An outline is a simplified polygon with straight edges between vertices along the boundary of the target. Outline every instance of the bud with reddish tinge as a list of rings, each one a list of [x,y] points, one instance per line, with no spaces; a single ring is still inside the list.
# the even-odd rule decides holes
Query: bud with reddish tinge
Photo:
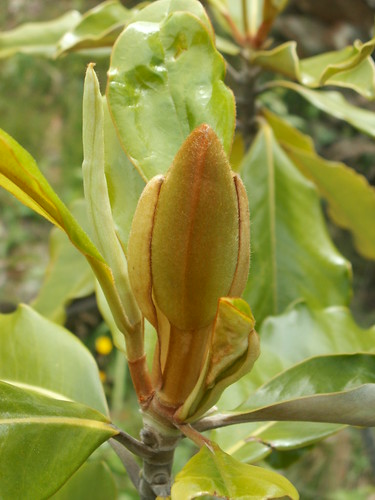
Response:
[[[181,147],[165,177],[157,176],[148,183],[141,196],[133,221],[128,248],[129,277],[134,294],[144,316],[157,329],[158,343],[155,355],[153,376],[159,399],[166,405],[177,408],[195,391],[203,397],[202,390],[196,391],[198,380],[201,388],[214,385],[213,348],[218,317],[220,297],[240,296],[246,284],[250,257],[250,238],[248,204],[245,190],[239,177],[232,172],[219,138],[208,125],[202,125],[191,133]],[[249,346],[246,331],[253,332],[253,322],[240,322],[246,333],[241,332],[241,349],[236,349],[236,333],[229,336],[231,356],[226,371],[238,361],[238,357],[244,356]],[[238,323],[234,309],[229,316],[234,324]],[[207,375],[208,385],[202,379],[204,371]],[[221,367],[226,364],[219,354]],[[196,409],[199,405],[196,399],[192,404]],[[184,417],[189,415],[185,404]],[[221,343],[225,336],[221,335]]]

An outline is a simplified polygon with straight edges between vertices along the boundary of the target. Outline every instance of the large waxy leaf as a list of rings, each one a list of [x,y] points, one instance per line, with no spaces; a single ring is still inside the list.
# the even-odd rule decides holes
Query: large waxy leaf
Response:
[[[83,297],[93,293],[95,286],[95,280],[92,270],[83,256],[71,243],[67,236],[57,228],[53,228],[50,234],[49,247],[49,252],[50,258],[42,286],[40,289],[36,298],[32,303],[32,307],[42,315],[54,321],[62,324],[65,320],[65,308],[73,299]],[[86,227],[87,221],[87,209],[84,200],[76,200],[71,207],[72,212],[83,227]]]
[[[54,399],[38,394],[34,391],[19,388],[0,381],[0,444],[1,450],[0,473],[1,480],[0,487],[1,498],[5,500],[13,500],[18,497],[27,500],[47,498],[57,490],[78,468],[98,446],[117,433],[104,416],[96,411],[83,405]]]
[[[251,305],[258,324],[268,315],[282,312],[288,304],[297,299],[302,298],[319,307],[337,304],[346,304],[350,294],[350,266],[337,251],[328,236],[321,210],[317,193],[311,182],[306,180],[285,154],[275,140],[271,128],[267,125],[262,125],[251,149],[243,161],[242,170],[243,181],[248,191],[252,234],[252,260],[249,278],[244,297]]]
[[[72,400],[92,407],[107,415],[108,411],[104,393],[95,361],[85,346],[72,334],[60,326],[44,318],[27,306],[22,305],[12,314],[0,315],[0,380],[22,387],[34,390],[39,393],[60,399]]]
[[[11,56],[17,53],[21,53],[37,55],[52,56],[54,55],[58,41],[63,34],[67,31],[75,27],[82,17],[78,11],[71,11],[56,19],[51,21],[30,23],[24,24],[10,31],[0,33],[0,59]]]
[[[81,466],[78,470],[60,490],[56,494],[51,497],[51,500],[77,500],[87,498],[91,500],[118,500],[118,495],[117,488],[112,474],[110,470],[104,462],[94,461],[88,461]]]
[[[343,120],[359,130],[375,138],[375,113],[358,107],[351,104],[343,97],[341,93],[333,91],[317,91],[306,88],[293,82],[283,81],[272,82],[272,86],[281,86],[292,90],[298,93],[307,100],[319,109],[341,120]]]
[[[135,12],[124,7],[119,0],[107,0],[85,13],[77,24],[70,30],[66,32],[57,45],[58,55],[71,51],[81,50],[80,49],[112,46],[123,27],[130,21]]]
[[[187,12],[173,12],[191,3],[197,8],[198,2],[166,2],[154,3],[140,12],[136,22],[130,24],[119,37],[113,49],[107,91],[108,104],[123,147],[145,180],[167,170],[179,148],[190,132],[202,123],[208,123],[220,138],[227,153],[230,151],[234,127],[234,101],[232,93],[223,83],[225,68],[223,59],[215,49],[211,33],[206,24],[194,15]],[[165,10],[166,5],[171,12],[167,17]]]
[[[338,51],[327,53],[302,60],[298,59],[296,42],[290,41],[270,50],[257,51],[252,53],[250,59],[252,63],[284,75],[297,81],[303,85],[311,88],[315,88],[327,85],[333,85],[352,89],[369,99],[375,98],[375,68],[371,55],[375,45],[375,38],[364,44],[358,41],[351,46]]]
[[[227,417],[222,417],[220,422],[232,423],[241,422],[271,420],[339,423],[363,426],[375,426],[375,354],[348,354],[314,357],[294,366],[273,379],[250,396],[248,400]]]
[[[298,493],[292,484],[284,477],[270,470],[241,463],[225,453],[214,444],[213,451],[204,446],[198,454],[193,457],[178,474],[172,487],[171,496],[172,500],[188,500],[207,495],[217,497],[255,500],[283,498],[299,499]]]
[[[375,189],[369,185],[365,177],[357,173],[342,163],[328,161],[316,154],[310,138],[300,132],[284,121],[267,111],[265,115],[276,137],[295,165],[299,167],[303,174],[314,182],[321,194],[329,202],[329,213],[333,220],[340,226],[350,230],[353,234],[357,248],[365,257],[375,259],[375,233],[374,229],[375,213]]]

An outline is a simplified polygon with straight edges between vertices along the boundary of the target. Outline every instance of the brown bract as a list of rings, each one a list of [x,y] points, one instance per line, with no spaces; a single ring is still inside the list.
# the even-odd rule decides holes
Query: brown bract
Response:
[[[139,201],[133,221],[128,248],[129,277],[134,294],[144,316],[157,329],[158,339],[154,363],[153,378],[159,400],[176,409],[186,400],[197,382],[208,355],[220,297],[240,296],[246,284],[250,257],[250,237],[248,203],[246,193],[240,178],[233,174],[220,140],[210,126],[203,124],[192,132],[182,145],[165,177],[157,176],[148,183]]]

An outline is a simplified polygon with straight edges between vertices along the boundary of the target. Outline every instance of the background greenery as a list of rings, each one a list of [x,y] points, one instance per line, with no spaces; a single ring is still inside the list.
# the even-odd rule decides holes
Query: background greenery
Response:
[[[81,116],[83,79],[89,56],[73,54],[55,61],[20,54],[0,62],[0,125],[31,153],[58,193],[68,203],[81,196],[81,168],[82,156],[81,133]],[[288,469],[288,476],[300,490],[302,499],[327,498],[334,500],[370,499],[374,493],[374,463],[371,467],[371,454],[366,451],[372,431],[359,432],[352,429],[332,437],[310,451],[290,452],[290,461],[295,463]],[[4,312],[20,301],[29,302],[34,298],[42,280],[48,257],[48,236],[51,226],[1,190],[0,195],[1,216],[0,223],[0,308]],[[326,6],[321,2],[293,2],[276,26],[276,34],[280,42],[292,38],[296,38],[304,57],[326,50],[340,48],[359,36],[367,40],[371,29],[369,19],[375,14],[366,3],[361,1],[347,13],[345,0],[338,0]],[[282,91],[282,108],[279,113],[291,114],[296,126],[313,136],[319,152],[329,159],[344,161],[365,175],[371,183],[375,184],[375,148],[372,140],[357,133],[346,124],[324,115],[295,94]],[[111,392],[111,380],[116,370],[122,369],[112,353],[102,347],[97,340],[108,335],[92,300],[84,299],[70,306],[67,325],[86,342],[96,354],[108,392],[115,404],[117,396]],[[355,292],[351,307],[358,323],[363,326],[373,325],[375,318],[375,264],[360,257],[354,250],[351,237],[344,231],[330,225],[335,242],[340,250],[353,264]],[[67,0],[59,2],[35,0],[3,0],[4,7],[0,12],[0,30],[8,30],[26,21],[52,19],[72,8],[83,12],[100,3],[92,0]],[[105,56],[95,67],[100,79],[104,83],[107,60]],[[355,104],[375,109],[374,105],[348,93],[347,97],[355,100]],[[273,453],[268,460],[273,467],[278,467],[278,453]],[[300,7],[306,3],[313,3],[314,7]],[[121,414],[118,418],[125,419],[129,415]],[[181,454],[190,452],[182,449]]]

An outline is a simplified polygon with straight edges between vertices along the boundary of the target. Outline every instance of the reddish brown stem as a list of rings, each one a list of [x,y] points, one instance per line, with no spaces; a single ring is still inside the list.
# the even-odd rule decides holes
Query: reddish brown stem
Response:
[[[154,389],[152,383],[147,365],[146,359],[146,355],[144,355],[138,359],[132,360],[128,360],[129,369],[130,373],[137,396],[142,409],[147,408],[152,398],[154,393]]]

